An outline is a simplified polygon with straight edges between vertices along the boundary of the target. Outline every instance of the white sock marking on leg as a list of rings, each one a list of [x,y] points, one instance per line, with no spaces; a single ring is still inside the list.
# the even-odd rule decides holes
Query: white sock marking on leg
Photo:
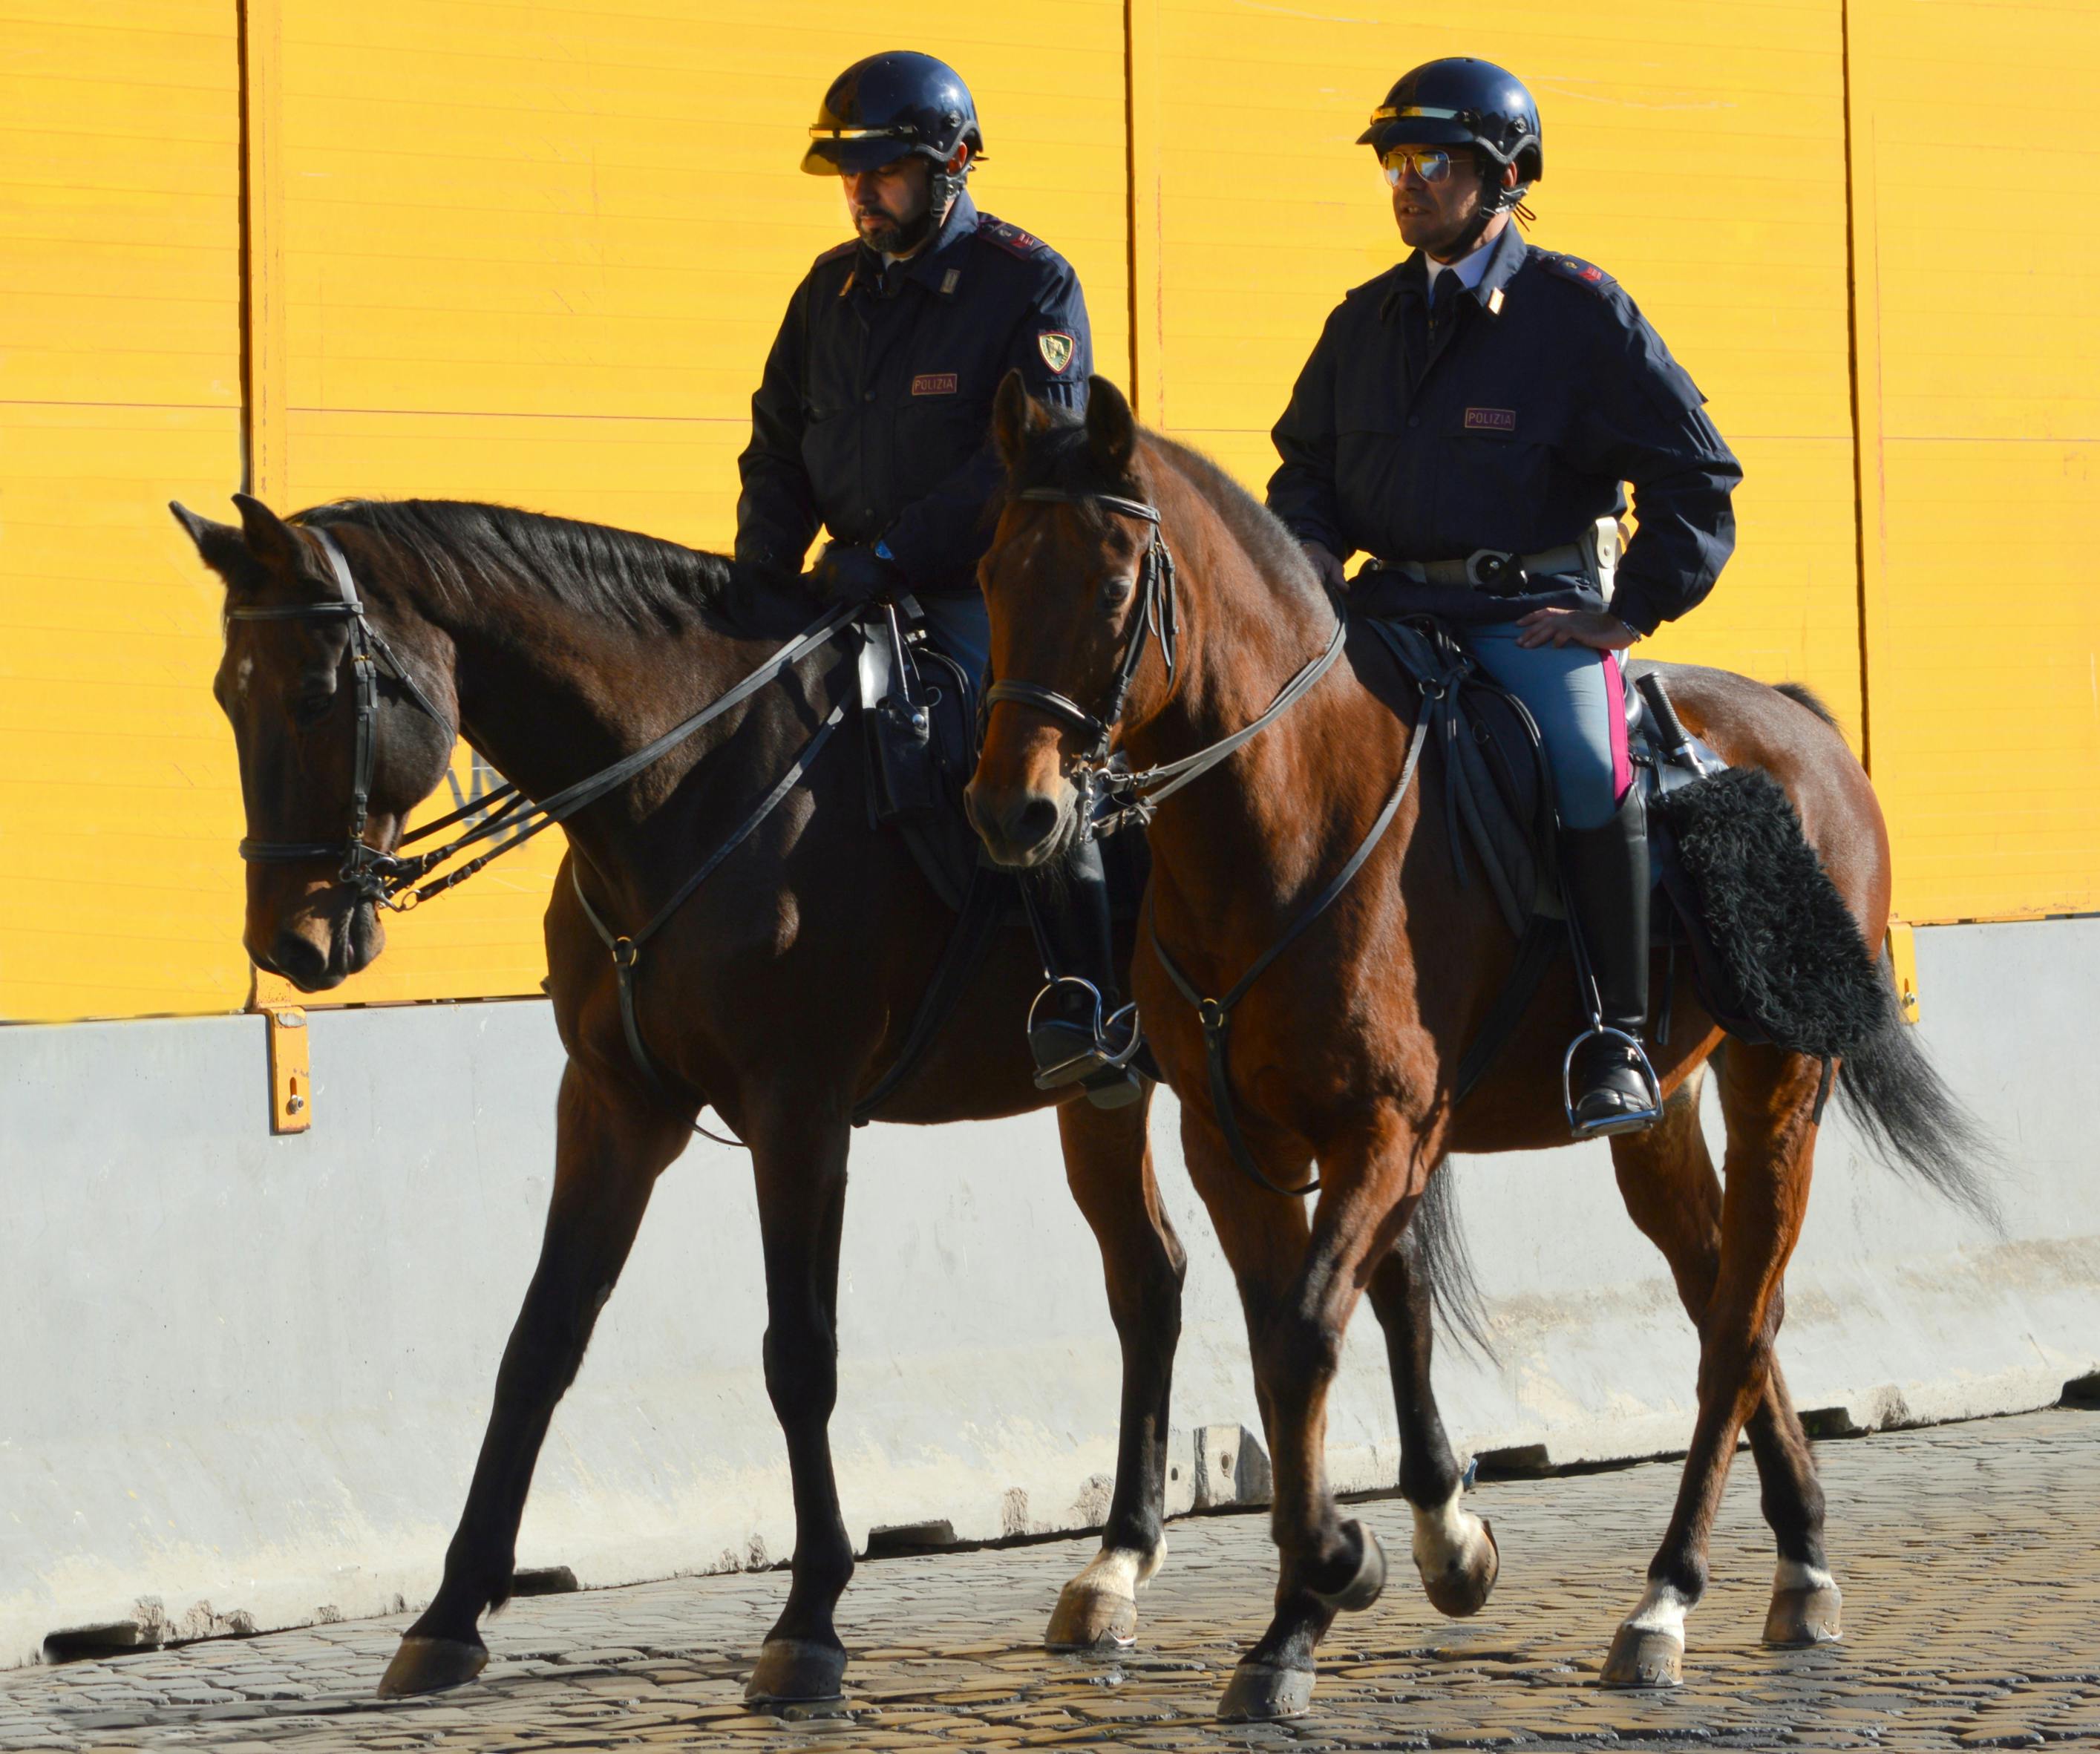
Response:
[[[1411,1551],[1418,1571],[1427,1578],[1462,1567],[1467,1557],[1483,1536],[1480,1518],[1460,1507],[1463,1486],[1455,1489],[1443,1503],[1429,1509],[1411,1505],[1414,1529]]]
[[[1821,1567],[1781,1558],[1776,1565],[1774,1586],[1776,1591],[1808,1591],[1836,1589],[1833,1574]]]
[[[1665,1582],[1652,1582],[1634,1613],[1624,1623],[1627,1627],[1645,1632],[1660,1632],[1675,1638],[1680,1645],[1683,1642],[1684,1624],[1692,1602],[1674,1586]]]

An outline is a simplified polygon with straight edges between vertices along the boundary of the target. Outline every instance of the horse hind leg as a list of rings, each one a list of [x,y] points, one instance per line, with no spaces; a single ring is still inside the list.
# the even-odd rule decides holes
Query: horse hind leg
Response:
[[[1463,1479],[1443,1426],[1431,1377],[1433,1328],[1432,1247],[1424,1220],[1449,1223],[1448,1166],[1443,1180],[1432,1179],[1428,1192],[1391,1251],[1379,1263],[1367,1289],[1373,1311],[1384,1333],[1395,1395],[1401,1448],[1399,1486],[1414,1514],[1412,1556],[1428,1599],[1439,1611],[1451,1617],[1470,1617],[1485,1605],[1499,1574],[1499,1549],[1489,1523],[1462,1506]]]
[[[1101,1249],[1109,1301],[1123,1352],[1123,1390],[1115,1487],[1098,1553],[1063,1588],[1044,1640],[1052,1650],[1120,1649],[1135,1643],[1137,1624],[1136,1592],[1157,1572],[1167,1552],[1163,1520],[1170,1393],[1186,1257],[1160,1201],[1149,1148],[1146,1102],[1105,1113],[1083,1102],[1068,1102],[1058,1112],[1068,1183]]]
[[[378,1686],[381,1698],[408,1697],[455,1686],[475,1678],[488,1659],[477,1624],[482,1613],[508,1601],[514,1574],[516,1536],[536,1463],[555,1406],[576,1376],[599,1311],[609,1298],[640,1225],[655,1178],[690,1138],[683,1124],[599,1086],[572,1060],[563,1074],[558,1100],[555,1174],[540,1258],[501,1362],[491,1416],[458,1528],[447,1551],[443,1581],[429,1608],[412,1624]]]
[[[1701,1332],[1700,1409],[1670,1526],[1649,1567],[1649,1589],[1616,1635],[1602,1677],[1608,1686],[1674,1686],[1680,1681],[1685,1619],[1705,1591],[1710,1535],[1738,1432],[1747,1424],[1763,1488],[1763,1509],[1780,1544],[1780,1562],[1767,1635],[1790,1633],[1798,1618],[1836,1636],[1837,1590],[1822,1560],[1822,1492],[1772,1351],[1783,1308],[1782,1275],[1806,1212],[1815,1130],[1811,1119],[1819,1069],[1812,1060],[1732,1043],[1723,1064],[1723,1104],[1730,1135],[1726,1190],[1717,1184],[1699,1126],[1696,1089],[1680,1090],[1656,1129],[1613,1140],[1614,1161],[1630,1214],[1669,1258],[1682,1299]]]

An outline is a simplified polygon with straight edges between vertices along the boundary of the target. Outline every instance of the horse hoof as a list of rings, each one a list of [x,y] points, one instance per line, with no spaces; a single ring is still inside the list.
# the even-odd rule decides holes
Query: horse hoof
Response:
[[[847,1659],[845,1651],[838,1646],[795,1638],[767,1639],[744,1690],[748,1704],[763,1705],[825,1700],[839,1698]]]
[[[1114,1590],[1088,1578],[1075,1578],[1065,1585],[1051,1619],[1045,1640],[1046,1647],[1053,1651],[1086,1651],[1103,1649],[1127,1649],[1136,1642],[1137,1608],[1134,1595]]]
[[[1663,1630],[1621,1624],[1614,1639],[1601,1674],[1602,1686],[1614,1688],[1670,1688],[1681,1686],[1683,1642],[1680,1637]]]
[[[1316,1675],[1312,1671],[1282,1668],[1264,1662],[1242,1661],[1238,1665],[1220,1703],[1219,1715],[1222,1721],[1231,1722],[1260,1721],[1303,1716],[1309,1711]]]
[[[1477,1613],[1485,1604],[1499,1576],[1499,1549],[1489,1521],[1482,1519],[1480,1525],[1480,1540],[1463,1556],[1433,1577],[1423,1573],[1423,1582],[1429,1602],[1439,1612],[1453,1618],[1468,1617]]]
[[[430,1694],[465,1685],[479,1675],[490,1658],[484,1644],[411,1634],[404,1637],[376,1690],[380,1699],[399,1699]]]
[[[1835,1584],[1774,1590],[1762,1638],[1766,1645],[1776,1647],[1802,1647],[1840,1641],[1842,1637],[1841,1593]]]
[[[1361,1612],[1372,1606],[1382,1593],[1387,1578],[1387,1563],[1382,1545],[1369,1528],[1353,1519],[1343,1527],[1354,1531],[1360,1542],[1360,1559],[1356,1573],[1339,1591],[1317,1593],[1321,1601],[1338,1612]],[[1308,1675],[1307,1684],[1309,1696],[1310,1678]]]

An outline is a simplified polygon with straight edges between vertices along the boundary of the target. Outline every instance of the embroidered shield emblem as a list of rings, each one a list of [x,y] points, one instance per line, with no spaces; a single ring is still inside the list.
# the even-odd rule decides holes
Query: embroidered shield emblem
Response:
[[[1038,342],[1039,349],[1046,364],[1053,373],[1061,372],[1070,363],[1075,351],[1075,337],[1070,333],[1052,331],[1039,333]]]

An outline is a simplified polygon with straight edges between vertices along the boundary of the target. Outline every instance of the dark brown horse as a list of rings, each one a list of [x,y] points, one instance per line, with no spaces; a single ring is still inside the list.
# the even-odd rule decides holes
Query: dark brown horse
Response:
[[[1568,1142],[1558,1073],[1577,1012],[1564,958],[1480,1088],[1454,1103],[1454,1072],[1509,975],[1515,948],[1485,884],[1454,883],[1438,762],[1427,761],[1354,882],[1258,980],[1232,1016],[1226,1064],[1245,1139],[1272,1183],[1321,1183],[1316,1205],[1272,1191],[1237,1167],[1210,1091],[1199,1013],[1162,966],[1162,947],[1199,995],[1224,996],[1337,878],[1401,790],[1418,702],[1383,645],[1365,632],[1270,727],[1160,807],[1150,826],[1152,936],[1141,936],[1132,977],[1153,1051],[1182,1100],[1185,1155],[1238,1280],[1275,1470],[1273,1533],[1282,1553],[1275,1616],[1225,1692],[1228,1716],[1285,1716],[1310,1701],[1316,1646],[1339,1610],[1367,1607],[1383,1584],[1384,1562],[1366,1529],[1339,1516],[1322,1469],[1326,1401],[1352,1311],[1380,1279],[1445,1154],[1543,1148]],[[1076,833],[1088,721],[1114,721],[1122,754],[1140,771],[1187,759],[1251,724],[1338,638],[1338,612],[1288,534],[1207,461],[1135,426],[1123,397],[1096,379],[1083,425],[1030,402],[1015,376],[1001,389],[995,423],[1012,487],[983,566],[995,676],[1015,686],[993,709],[968,805],[992,854],[1018,867],[1052,857]],[[1836,1637],[1840,1598],[1823,1549],[1824,1501],[1775,1354],[1785,1270],[1808,1198],[1821,1066],[1813,1059],[1733,1041],[1716,1062],[1727,1138],[1725,1191],[1710,1161],[1697,1113],[1701,1073],[1723,1040],[1692,990],[1688,963],[1669,1042],[1654,1051],[1668,1102],[1660,1125],[1611,1142],[1619,1185],[1633,1219],[1664,1253],[1701,1341],[1697,1417],[1674,1514],[1604,1667],[1608,1684],[1667,1684],[1679,1678],[1685,1617],[1706,1584],[1708,1537],[1738,1434],[1746,1423],[1780,1558],[1765,1636],[1777,1645]],[[1686,722],[1732,764],[1762,766],[1783,785],[1867,944],[1880,942],[1890,906],[1890,846],[1868,779],[1833,725],[1799,699],[1720,671],[1670,668],[1668,685]],[[1892,1017],[1868,1051],[1846,1063],[1841,1089],[1946,1192],[1982,1199],[1961,1157],[1961,1122]],[[1478,1541],[1450,1480],[1410,1483],[1418,1561]],[[1179,570],[1176,602],[1162,600],[1154,528]]]
[[[894,1060],[955,923],[898,835],[870,827],[856,739],[840,739],[648,945],[638,1020],[668,1091],[642,1075],[624,1039],[609,955],[579,906],[573,874],[602,917],[629,932],[650,917],[752,809],[847,689],[852,660],[832,643],[566,824],[571,844],[547,914],[548,990],[568,1061],[558,1094],[556,1173],[540,1257],[501,1365],[491,1421],[437,1596],[407,1634],[380,1690],[416,1694],[470,1680],[488,1659],[476,1622],[511,1593],[515,1537],[540,1446],[636,1235],[656,1177],[682,1150],[703,1099],[726,1119],[752,1152],[769,1302],[765,1377],[787,1439],[797,1520],[792,1589],[748,1687],[754,1700],[835,1695],[845,1663],[832,1611],[854,1567],[826,1436],[836,1390],[836,1293],[852,1108]],[[331,989],[381,953],[377,910],[338,870],[354,790],[353,634],[320,531],[345,555],[372,627],[414,686],[381,676],[364,842],[394,848],[408,813],[440,782],[458,732],[529,797],[542,800],[633,752],[760,667],[813,613],[809,604],[745,600],[726,561],[627,533],[482,505],[422,502],[344,504],[284,522],[245,497],[240,529],[177,511],[228,590],[227,641],[214,690],[235,729],[250,835],[314,856],[250,863],[245,942],[255,961],[311,992]],[[1068,1587],[1050,1627],[1053,1642],[1086,1646],[1135,1628],[1135,1590],[1164,1556],[1161,1519],[1170,1381],[1185,1258],[1157,1197],[1141,1104],[1110,1113],[1068,1101],[1057,1112],[1070,1188],[1099,1241],[1125,1365],[1116,1486],[1099,1556]],[[1041,1108],[1020,1029],[1041,972],[1015,913],[925,1058],[880,1111],[882,1119],[923,1124]]]
[[[750,1682],[754,1700],[834,1695],[845,1665],[832,1614],[854,1568],[825,1434],[835,1395],[836,1290],[851,1111],[897,1057],[955,923],[898,835],[870,827],[858,754],[836,744],[648,944],[638,1021],[669,1091],[642,1075],[624,1038],[612,965],[577,900],[577,878],[602,917],[630,932],[675,894],[796,759],[848,686],[839,648],[827,645],[565,824],[572,844],[547,914],[548,990],[569,1060],[558,1098],[556,1174],[540,1258],[500,1368],[492,1418],[438,1594],[405,1637],[382,1691],[419,1693],[470,1680],[488,1659],[476,1623],[510,1594],[515,1537],[540,1445],[638,1231],[655,1178],[681,1152],[704,1097],[752,1148],[767,1279],[766,1383],[788,1439],[798,1527],[791,1594]],[[176,510],[227,590],[227,641],[214,689],[235,731],[250,836],[246,944],[255,961],[311,992],[330,989],[378,956],[384,942],[373,899],[342,875],[347,829],[374,857],[398,845],[404,818],[445,773],[457,731],[532,799],[545,800],[635,751],[769,662],[811,610],[748,591],[729,562],[643,536],[487,505],[352,502],[282,519],[244,496],[239,529]],[[1071,1100],[1057,1109],[1069,1182],[1101,1247],[1124,1368],[1116,1486],[1098,1554],[1063,1591],[1048,1636],[1060,1648],[1127,1642],[1136,1631],[1136,1591],[1160,1564],[1168,1398],[1185,1258],[1158,1198],[1140,1105],[1108,1114]],[[1016,914],[920,1065],[880,1110],[880,1119],[917,1123],[997,1117],[1039,1107],[1021,1025],[1042,972]],[[1457,1478],[1427,1378],[1436,1232],[1410,1237],[1374,1290],[1393,1362],[1409,1478]],[[1472,1611],[1493,1582],[1491,1549],[1427,1580],[1445,1611]],[[359,675],[373,674],[365,807],[356,807]],[[365,613],[350,617],[329,546],[341,553]]]

